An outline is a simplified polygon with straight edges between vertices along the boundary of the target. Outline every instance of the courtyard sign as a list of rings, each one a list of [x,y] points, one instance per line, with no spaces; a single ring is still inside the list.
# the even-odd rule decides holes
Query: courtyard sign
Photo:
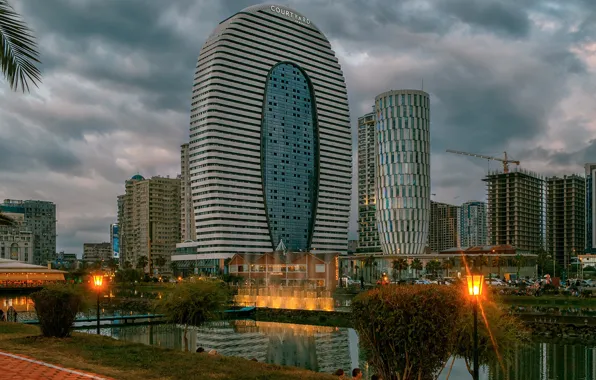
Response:
[[[272,5],[270,8],[272,12],[274,12],[288,17],[302,24],[309,25],[311,24],[311,21],[305,17],[293,12],[286,9],[281,8],[277,6]]]

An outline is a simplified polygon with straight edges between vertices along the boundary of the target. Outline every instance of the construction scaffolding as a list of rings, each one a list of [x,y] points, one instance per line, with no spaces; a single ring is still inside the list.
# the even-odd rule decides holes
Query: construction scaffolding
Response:
[[[570,258],[583,252],[585,241],[585,217],[586,179],[578,175],[572,175],[561,177],[552,177],[547,179],[546,194],[546,251],[555,258],[559,264],[567,268],[570,263]]]
[[[520,250],[537,253],[544,247],[544,210],[545,188],[543,177],[534,172],[515,168],[506,173],[499,171],[491,171],[483,181],[487,182],[488,218],[488,231],[489,243],[493,245],[509,244]]]

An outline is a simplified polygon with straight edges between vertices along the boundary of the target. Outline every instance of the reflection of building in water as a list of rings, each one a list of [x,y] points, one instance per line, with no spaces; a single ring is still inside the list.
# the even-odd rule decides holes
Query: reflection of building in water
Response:
[[[121,340],[129,342],[140,343],[148,345],[154,345],[166,348],[177,349],[183,349],[183,329],[168,325],[152,325],[130,326],[123,327],[113,327],[102,329],[102,334]],[[188,336],[193,336],[190,332]]]
[[[349,343],[348,329],[342,329],[336,328],[333,333],[317,333],[315,336],[316,351],[318,360],[318,371],[330,373],[340,368],[345,370],[351,368],[350,348]]]
[[[196,341],[193,345],[194,335],[191,339],[190,347],[202,347],[207,351],[215,348],[221,355],[248,358],[255,358],[262,362],[305,368],[316,371],[331,372],[339,368],[351,368],[349,348],[348,329],[341,329],[329,327],[240,320],[228,322],[224,321],[209,323],[197,330]]]
[[[203,347],[207,351],[214,349],[223,356],[233,356],[247,358],[247,359],[256,358],[260,361],[265,361],[268,344],[268,338],[256,328],[250,328],[235,330],[234,322],[226,321],[218,321],[206,324],[202,327],[192,329],[197,332],[189,339],[190,347],[195,350],[199,347]],[[251,321],[253,325],[256,322]]]
[[[489,380],[525,380],[534,379],[538,380],[563,379],[581,379],[592,380],[596,379],[596,348],[579,345],[568,345],[544,343],[535,343],[528,347],[518,350],[515,354],[510,364],[505,367],[505,374],[501,367],[496,363],[490,366]]]

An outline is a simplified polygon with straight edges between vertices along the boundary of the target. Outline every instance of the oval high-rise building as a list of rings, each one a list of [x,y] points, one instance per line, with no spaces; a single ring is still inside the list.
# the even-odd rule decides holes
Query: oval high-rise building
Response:
[[[418,90],[398,90],[382,93],[375,98],[376,123],[375,154],[376,165],[375,176],[376,219],[381,247],[384,254],[393,255],[415,255],[424,253],[428,238],[430,215],[430,121],[429,94]]]
[[[208,258],[219,259],[241,252],[269,252],[280,246],[296,251],[346,251],[351,188],[351,135],[346,86],[341,68],[329,42],[311,20],[299,13],[286,7],[274,5],[257,5],[242,10],[219,24],[202,47],[196,68],[192,97],[189,152],[189,163],[196,232],[196,241],[178,245],[188,253],[210,254]]]

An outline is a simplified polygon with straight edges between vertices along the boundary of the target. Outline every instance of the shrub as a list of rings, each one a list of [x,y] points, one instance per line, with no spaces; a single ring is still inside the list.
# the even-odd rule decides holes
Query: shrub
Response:
[[[184,282],[177,285],[172,292],[167,295],[158,305],[159,309],[165,314],[170,323],[179,324],[184,325],[184,339],[185,351],[188,351],[188,341],[187,334],[189,325],[195,326],[199,326],[209,320],[216,319],[219,317],[220,313],[229,300],[229,294],[223,282],[209,281],[198,281],[196,282]]]
[[[433,379],[438,374],[449,357],[453,348],[457,331],[457,325],[464,307],[456,287],[451,287],[428,285],[416,286],[387,286],[372,290],[356,297],[352,305],[354,324],[363,346],[369,357],[369,362],[383,378],[404,380],[415,379]]]
[[[40,326],[43,336],[50,337],[57,337],[61,338],[70,336],[74,321],[78,312],[82,310],[83,306],[83,296],[68,286],[51,286],[43,289],[30,295],[35,304],[35,308],[40,324]]]

